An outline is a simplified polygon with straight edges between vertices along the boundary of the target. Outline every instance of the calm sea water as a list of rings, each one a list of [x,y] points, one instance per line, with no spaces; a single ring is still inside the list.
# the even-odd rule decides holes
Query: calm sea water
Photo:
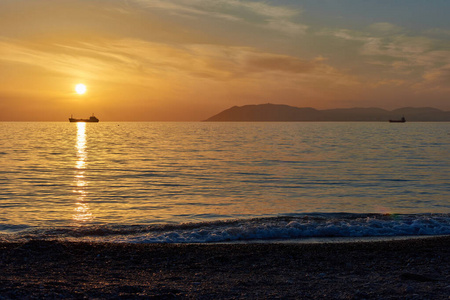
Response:
[[[450,123],[231,123],[115,123],[101,122],[97,124],[46,122],[15,123],[3,122],[0,127],[0,239],[8,240],[22,238],[62,238],[141,242],[197,242],[314,237],[450,234]]]

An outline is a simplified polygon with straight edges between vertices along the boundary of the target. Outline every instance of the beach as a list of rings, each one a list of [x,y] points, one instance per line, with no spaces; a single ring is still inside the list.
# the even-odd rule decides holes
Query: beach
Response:
[[[325,243],[290,243],[162,244],[98,243],[33,240],[19,243],[0,243],[0,299],[73,298],[133,298],[186,299],[279,299],[448,299],[450,292],[450,236],[400,240],[363,242]]]

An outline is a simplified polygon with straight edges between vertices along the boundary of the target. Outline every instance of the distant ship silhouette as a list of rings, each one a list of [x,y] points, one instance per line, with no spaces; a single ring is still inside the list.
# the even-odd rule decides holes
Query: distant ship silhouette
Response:
[[[99,122],[99,119],[98,118],[94,116],[94,114],[88,119],[79,119],[73,118],[72,114],[71,117],[69,119],[70,122]]]
[[[394,120],[390,119],[389,122],[392,123],[405,123],[406,121],[405,117],[403,116],[402,118],[398,120]]]

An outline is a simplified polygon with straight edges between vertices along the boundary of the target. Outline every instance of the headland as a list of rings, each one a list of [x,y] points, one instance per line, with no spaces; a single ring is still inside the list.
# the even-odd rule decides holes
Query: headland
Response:
[[[403,117],[410,122],[446,122],[450,121],[450,111],[443,111],[435,108],[427,107],[416,108],[410,107],[401,108],[390,111],[379,108],[348,108],[319,110],[309,107],[295,107],[287,105],[274,104],[266,103],[268,104],[234,106],[219,113],[205,120],[209,122],[298,122],[311,121],[315,122],[322,121],[356,121],[379,122],[387,122],[391,119],[398,119]]]

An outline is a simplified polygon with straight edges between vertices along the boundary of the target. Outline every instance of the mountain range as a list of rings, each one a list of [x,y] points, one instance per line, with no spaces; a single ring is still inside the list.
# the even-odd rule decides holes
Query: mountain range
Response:
[[[258,121],[271,122],[320,121],[387,121],[391,119],[399,119],[404,116],[407,121],[420,121],[443,122],[450,121],[450,111],[443,111],[435,108],[427,107],[416,108],[412,107],[401,108],[390,111],[379,108],[349,108],[318,110],[313,108],[307,107],[300,108],[287,105],[273,104],[267,104],[234,106],[219,113],[204,121],[211,122],[221,122],[225,121],[244,122],[256,122]]]

